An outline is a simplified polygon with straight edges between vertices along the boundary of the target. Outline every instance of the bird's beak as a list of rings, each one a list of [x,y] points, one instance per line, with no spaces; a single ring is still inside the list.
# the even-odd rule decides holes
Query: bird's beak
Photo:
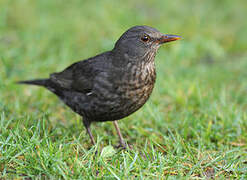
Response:
[[[158,40],[160,44],[167,43],[168,42],[175,41],[181,39],[181,36],[175,35],[163,34],[165,35],[161,35],[163,36]]]

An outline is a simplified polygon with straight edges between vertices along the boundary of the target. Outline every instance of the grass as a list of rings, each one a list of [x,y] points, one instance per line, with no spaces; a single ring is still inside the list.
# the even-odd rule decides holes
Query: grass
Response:
[[[227,0],[223,1],[171,1],[165,0],[151,1],[131,1],[117,2],[112,0],[98,1],[84,1],[74,0],[70,1],[46,0],[33,1],[29,0],[6,0],[0,2],[1,9],[0,14],[0,173],[1,179],[23,178],[52,179],[93,179],[97,178],[114,179],[204,179],[212,177],[220,179],[230,178],[247,179],[247,63],[246,58],[247,24],[245,18],[247,14],[244,0],[234,1]],[[111,122],[92,125],[93,134],[97,137],[97,145],[92,147],[79,116],[72,112],[66,107],[52,94],[41,88],[15,85],[14,81],[43,77],[47,77],[50,72],[60,71],[72,63],[111,49],[119,36],[129,27],[141,24],[146,24],[157,28],[162,32],[182,35],[184,39],[180,42],[172,43],[161,48],[156,56],[157,74],[157,82],[153,93],[149,101],[142,109],[130,116],[120,121],[119,124],[126,141],[134,147],[123,152],[113,148],[118,142],[117,134]]]

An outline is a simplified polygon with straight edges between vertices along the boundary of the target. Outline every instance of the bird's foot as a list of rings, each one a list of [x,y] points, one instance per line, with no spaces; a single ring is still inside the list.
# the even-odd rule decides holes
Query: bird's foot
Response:
[[[119,145],[115,146],[113,146],[117,149],[123,150],[127,150],[127,148],[132,149],[132,146],[124,142],[120,142]]]
[[[117,149],[126,150],[127,149],[127,145],[125,144],[120,144],[116,146],[113,146]]]

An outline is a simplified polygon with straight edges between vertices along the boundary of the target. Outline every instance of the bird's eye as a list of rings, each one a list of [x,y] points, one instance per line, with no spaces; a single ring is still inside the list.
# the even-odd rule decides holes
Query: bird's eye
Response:
[[[141,39],[143,42],[147,42],[151,39],[150,38],[148,35],[144,34],[141,38]]]

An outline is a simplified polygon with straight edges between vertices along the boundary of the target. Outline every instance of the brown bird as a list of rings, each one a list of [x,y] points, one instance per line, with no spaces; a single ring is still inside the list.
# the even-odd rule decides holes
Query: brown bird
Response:
[[[18,83],[43,86],[55,94],[67,105],[75,112],[82,116],[84,125],[90,137],[92,143],[96,144],[90,129],[90,124],[93,122],[113,121],[115,127],[117,131],[120,141],[120,146],[126,147],[118,125],[116,121],[133,113],[143,106],[148,99],[154,87],[156,76],[155,65],[154,61],[157,50],[162,44],[180,39],[180,36],[163,34],[154,28],[146,26],[134,26],[126,31],[119,39],[116,43],[114,48],[110,51],[105,52],[96,56],[73,64],[61,72],[51,74],[50,78],[25,81],[21,81]]]

